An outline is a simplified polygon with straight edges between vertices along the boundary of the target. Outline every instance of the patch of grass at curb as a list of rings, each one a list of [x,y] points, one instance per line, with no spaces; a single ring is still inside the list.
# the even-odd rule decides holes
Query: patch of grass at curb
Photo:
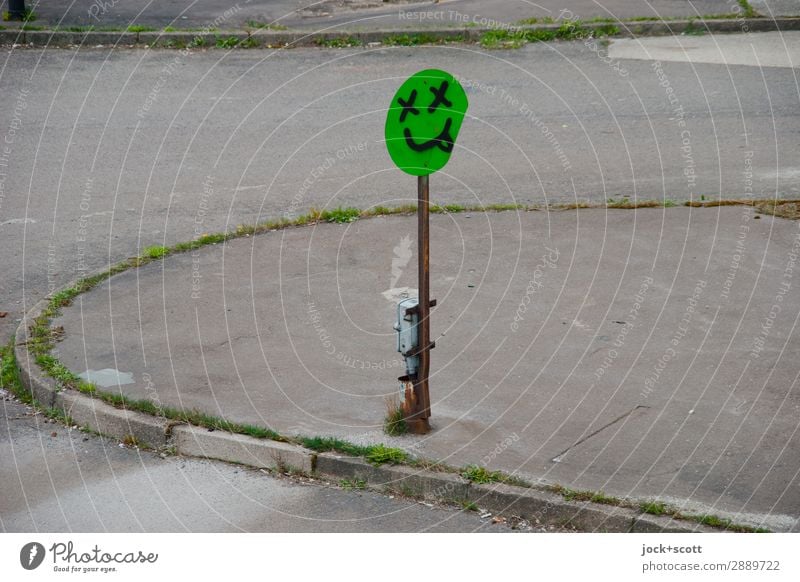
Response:
[[[152,259],[158,259],[162,258],[167,255],[169,251],[166,247],[162,246],[155,245],[144,248],[142,252],[143,256]]]
[[[461,472],[461,476],[474,483],[483,484],[502,482],[504,477],[502,473],[498,471],[490,471],[483,467],[476,465],[467,465]]]
[[[684,29],[682,34],[688,35],[699,36],[704,35],[708,32],[707,27],[695,25],[695,20],[690,20]]]
[[[628,199],[623,199],[618,201],[611,198],[606,202],[606,208],[613,209],[633,209],[656,208],[666,207],[664,201],[652,201],[632,202]],[[676,206],[673,204],[668,207]]]
[[[498,203],[496,204],[491,204],[469,209],[465,209],[465,211],[489,211],[498,212],[518,210],[538,210],[534,207],[528,207],[522,204],[508,203]]]
[[[361,210],[354,208],[342,208],[340,207],[335,209],[322,211],[320,215],[320,220],[336,223],[349,223],[358,219],[361,214]]]
[[[465,38],[463,35],[453,35],[445,37],[439,37],[429,34],[420,33],[416,34],[390,35],[382,39],[382,44],[389,46],[410,46],[429,45],[455,43],[459,43],[464,42]]]
[[[216,48],[234,48],[239,45],[240,41],[237,37],[233,36],[226,37],[216,37]]]
[[[622,504],[620,499],[613,496],[609,496],[602,492],[595,492],[588,501],[592,501],[591,502],[605,505],[618,506]]]
[[[101,392],[96,389],[87,393],[110,405],[128,410],[140,412],[209,429],[244,435],[259,439],[265,439],[285,442],[288,440],[271,429],[252,425],[231,422],[197,410],[179,410],[168,407],[161,407],[146,399],[140,400],[132,399],[121,394],[106,392]]]
[[[297,440],[301,445],[308,449],[318,452],[337,452],[356,457],[362,457],[367,454],[369,447],[358,445],[333,437],[301,437]]]
[[[685,514],[672,507],[662,502],[656,501],[646,501],[639,504],[638,509],[643,513],[658,516],[667,516],[677,520],[696,522],[713,528],[742,533],[770,533],[768,529],[749,526],[741,524],[736,524],[729,519],[709,514]]]
[[[94,384],[85,382],[80,382],[77,387],[77,390],[82,393],[88,395],[92,395],[97,392],[97,388]]]
[[[363,46],[363,42],[358,38],[351,36],[347,36],[343,37],[338,37],[326,39],[320,39],[316,41],[316,45],[326,48],[346,48]]]
[[[276,23],[271,23],[263,22],[255,20],[247,20],[246,25],[251,28],[260,29],[279,31],[284,31],[289,30],[287,26]]]
[[[85,26],[69,26],[64,29],[69,32],[81,33],[85,33],[92,32],[96,30],[95,26],[91,25]]]
[[[50,376],[59,382],[62,386],[67,387],[77,386],[80,380],[75,374],[54,357],[48,354],[41,354],[35,357],[36,363],[41,367],[47,371]]]
[[[557,28],[518,30],[490,30],[481,35],[479,42],[484,48],[518,48],[527,43],[544,42],[555,40],[579,40],[589,38],[599,38],[618,35],[620,31],[615,24],[605,24],[591,28],[586,27],[579,21],[564,22]]]
[[[473,511],[477,512],[479,509],[477,505],[472,501],[468,500],[460,500],[458,503],[461,505],[464,510],[469,511]]]
[[[742,10],[742,15],[746,18],[755,18],[761,16],[751,5],[748,0],[738,0],[738,3]]]
[[[756,528],[739,524],[735,524],[731,520],[712,515],[704,514],[696,515],[682,516],[688,519],[710,527],[741,533],[771,533],[766,528]]]
[[[409,458],[406,462],[407,465],[415,467],[427,471],[448,473],[457,474],[459,470],[439,461],[422,458]]]
[[[429,212],[433,214],[456,213],[465,211],[465,206],[458,204],[449,204],[442,206],[434,204],[429,207]]]
[[[131,25],[127,27],[126,31],[130,33],[134,33],[151,32],[156,31],[156,28],[150,26],[142,25]]]
[[[363,212],[362,216],[366,217],[383,216],[403,214],[415,214],[417,211],[417,205],[411,204],[394,207],[376,206]]]
[[[382,444],[364,446],[355,444],[333,437],[298,437],[297,442],[306,448],[319,452],[337,452],[356,457],[362,457],[369,462],[375,465],[380,465],[385,463],[400,464],[409,460],[408,455],[400,449],[388,447]]]
[[[73,420],[61,409],[44,407],[33,398],[32,394],[27,391],[22,383],[19,373],[14,350],[14,345],[13,340],[4,346],[0,346],[0,388],[9,392],[15,396],[18,400],[24,404],[32,407],[47,418],[61,422],[69,426],[75,425]]]
[[[649,502],[642,502],[639,506],[639,510],[644,513],[657,516],[660,516],[668,513],[668,509],[664,503],[660,502],[651,501]]]
[[[366,482],[364,479],[356,478],[352,480],[345,479],[340,480],[339,484],[343,489],[348,490],[356,489],[357,490],[364,490],[366,487]]]
[[[258,47],[259,44],[255,37],[249,36],[238,44],[238,48],[249,49]]]
[[[555,20],[553,17],[548,16],[544,17],[534,17],[517,20],[517,24],[522,25],[550,24],[554,24]]]
[[[531,484],[520,478],[501,471],[490,471],[483,467],[476,465],[467,465],[460,470],[459,474],[468,481],[478,484],[500,483],[525,488],[532,488]]]
[[[370,446],[365,458],[370,463],[377,466],[388,463],[391,464],[403,464],[408,458],[407,454],[402,450],[397,448],[387,447],[382,444],[377,444],[379,445]]]
[[[25,404],[33,404],[33,397],[23,387],[16,362],[14,351],[13,341],[5,346],[0,347],[0,388],[10,392]]]
[[[625,506],[625,502],[620,499],[601,492],[586,490],[575,490],[558,485],[547,487],[547,489],[562,496],[566,501],[589,502],[613,506]]]

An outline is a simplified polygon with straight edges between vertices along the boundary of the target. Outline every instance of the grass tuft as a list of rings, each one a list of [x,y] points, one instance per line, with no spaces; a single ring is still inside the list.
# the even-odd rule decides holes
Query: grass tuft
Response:
[[[167,255],[169,251],[166,247],[157,245],[145,247],[142,251],[142,256],[154,260],[162,258]]]
[[[332,210],[326,210],[319,213],[319,219],[327,222],[340,223],[349,223],[358,219],[362,212],[356,208],[345,208],[339,207]]]
[[[387,411],[383,427],[385,433],[391,436],[399,436],[408,433],[408,426],[405,419],[402,407],[398,401],[398,397],[388,397],[386,404]]]
[[[382,444],[372,446],[368,447],[368,451],[365,456],[365,459],[372,464],[378,466],[386,463],[395,464],[400,464],[406,461],[408,457],[406,453],[402,450],[397,448],[387,447]]]
[[[474,483],[485,484],[504,481],[503,474],[498,471],[490,471],[483,467],[476,465],[466,465],[461,472],[461,476]]]
[[[134,33],[151,32],[156,30],[156,28],[150,26],[142,25],[129,25],[126,30],[130,33]]]
[[[362,46],[363,42],[359,39],[353,36],[347,36],[343,37],[338,37],[316,40],[316,45],[327,48],[345,48]]]
[[[342,479],[339,483],[342,489],[349,490],[364,490],[366,487],[366,481],[361,478],[355,478],[352,480],[346,479]]]
[[[591,28],[584,26],[581,22],[576,20],[562,23],[558,28],[511,30],[490,30],[481,35],[479,42],[483,47],[491,49],[500,48],[518,48],[527,43],[544,42],[555,40],[577,40],[589,38],[598,38],[618,35],[620,31],[615,24],[604,24]]]
[[[651,501],[646,501],[639,504],[639,510],[645,513],[652,515],[659,516],[671,513],[667,507],[663,502]]]
[[[760,16],[760,15],[751,5],[748,0],[738,0],[738,3],[742,10],[742,15],[747,18],[756,18]]]
[[[304,447],[317,452],[338,452],[352,456],[361,457],[367,454],[369,447],[357,445],[348,442],[334,437],[302,437],[298,440]]]
[[[234,48],[239,45],[240,41],[237,37],[233,36],[226,37],[216,37],[216,47],[229,49],[230,48]]]
[[[270,23],[254,20],[248,20],[246,23],[247,26],[251,28],[269,30],[280,31],[284,31],[288,30],[288,27],[284,25],[276,23]]]
[[[443,37],[439,37],[430,34],[421,33],[417,34],[390,35],[382,39],[382,44],[389,46],[409,46],[432,45],[464,42],[465,39],[463,35],[454,35]]]

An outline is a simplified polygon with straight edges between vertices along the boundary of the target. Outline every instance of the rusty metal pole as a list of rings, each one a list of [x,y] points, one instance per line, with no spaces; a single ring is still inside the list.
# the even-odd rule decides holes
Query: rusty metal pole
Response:
[[[429,236],[429,175],[418,177],[418,281],[419,290],[418,307],[418,318],[419,364],[417,374],[414,380],[415,409],[410,419],[409,426],[413,432],[423,434],[429,432],[430,402],[428,381],[430,365],[430,293],[429,258],[430,243]]]
[[[27,13],[24,0],[8,0],[8,20],[18,20],[22,21],[26,19]]]

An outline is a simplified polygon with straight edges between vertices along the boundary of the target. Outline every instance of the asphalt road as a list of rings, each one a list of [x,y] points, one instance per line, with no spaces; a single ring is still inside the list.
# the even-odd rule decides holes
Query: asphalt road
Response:
[[[587,20],[594,17],[626,18],[635,17],[672,17],[738,13],[740,9],[737,0],[652,0],[648,2],[632,2],[625,0],[540,0],[535,3],[524,0],[442,0],[438,2],[417,2],[406,0],[243,0],[222,4],[217,0],[180,0],[168,2],[154,2],[150,0],[110,0],[103,2],[92,0],[55,0],[37,3],[28,0],[27,5],[35,11],[39,22],[63,25],[126,26],[135,24],[158,27],[201,28],[212,26],[221,29],[238,28],[253,20],[265,23],[276,23],[293,28],[321,29],[330,27],[354,29],[433,26],[462,26],[468,23],[496,26],[514,23],[521,19],[536,17],[558,18],[562,10],[569,10],[575,17]],[[797,0],[765,0],[759,8],[766,16],[770,11],[776,15],[799,12]],[[5,1],[0,4],[5,9]]]
[[[0,478],[0,531],[7,532],[423,532],[509,532],[511,527],[475,512],[421,503],[368,491],[349,489],[316,480],[269,475],[258,470],[216,462],[167,456],[122,446],[117,442],[47,422],[45,418],[18,402],[9,400],[0,390],[0,452],[4,461]],[[519,531],[531,531],[526,523],[515,522]]]
[[[546,202],[626,196],[681,200],[689,197],[796,196],[800,190],[800,168],[796,164],[798,87],[796,69],[667,61],[657,71],[646,58],[615,61],[580,42],[531,45],[521,50],[489,52],[462,46],[416,49],[241,51],[200,50],[189,53],[124,49],[6,50],[0,54],[0,129],[4,142],[0,151],[0,305],[0,337],[9,338],[24,308],[82,273],[138,253],[142,246],[171,242],[309,208],[405,203],[414,195],[413,182],[393,168],[381,142],[386,103],[404,76],[430,65],[464,77],[472,105],[451,164],[431,181],[435,202]],[[137,457],[128,457],[127,468],[148,477]],[[742,43],[760,44],[760,36],[742,36]],[[15,470],[4,455],[3,475]],[[690,166],[697,179],[687,179]]]

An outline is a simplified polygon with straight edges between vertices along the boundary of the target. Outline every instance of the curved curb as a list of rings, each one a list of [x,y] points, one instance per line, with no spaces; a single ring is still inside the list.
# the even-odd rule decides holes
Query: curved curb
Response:
[[[15,333],[15,353],[23,385],[42,406],[63,410],[74,422],[91,430],[129,443],[154,448],[170,448],[179,455],[217,460],[273,470],[314,474],[337,480],[363,479],[369,488],[438,502],[473,503],[495,514],[518,516],[536,524],[594,532],[677,532],[688,533],[721,531],[697,523],[645,514],[629,508],[566,500],[561,496],[551,492],[496,483],[487,485],[471,483],[457,474],[433,471],[400,465],[373,466],[362,459],[312,451],[298,445],[197,427],[129,410],[119,409],[72,390],[60,388],[54,380],[43,373],[28,350],[28,328],[49,304],[44,298],[25,314]]]
[[[325,47],[326,43],[356,41],[364,45],[380,43],[390,37],[417,36],[444,41],[460,37],[464,43],[478,42],[483,34],[496,31],[512,30],[524,32],[557,30],[562,23],[528,26],[510,24],[506,27],[454,27],[407,29],[398,28],[367,31],[339,31],[331,32],[258,30],[253,32],[233,31],[201,32],[178,31],[172,32],[119,32],[97,31],[75,32],[52,30],[23,30],[19,28],[0,29],[0,45],[22,45],[48,47],[102,46],[123,46],[140,45],[163,48],[191,48],[195,42],[203,44],[194,48],[215,47],[218,40],[233,38],[251,48]],[[759,32],[800,30],[800,17],[780,17],[776,18],[761,18],[697,19],[649,21],[581,22],[581,27],[589,31],[611,26],[619,27],[619,34],[607,38],[673,35],[700,31],[714,33]]]

